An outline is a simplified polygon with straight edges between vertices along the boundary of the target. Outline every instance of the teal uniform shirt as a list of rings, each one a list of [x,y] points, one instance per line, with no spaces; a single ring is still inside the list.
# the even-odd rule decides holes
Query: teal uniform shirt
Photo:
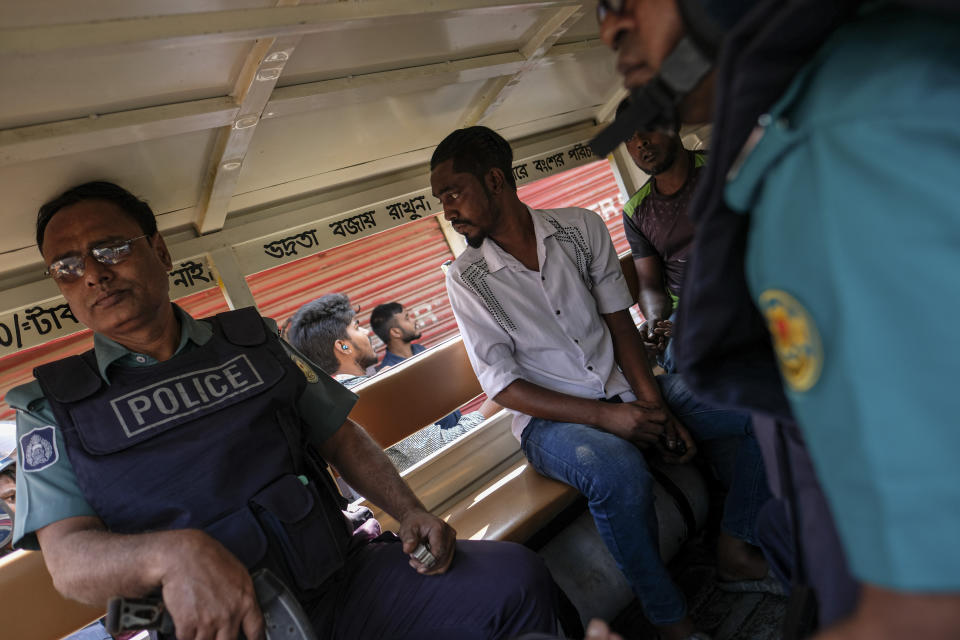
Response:
[[[15,520],[14,543],[17,548],[38,549],[35,531],[49,524],[69,517],[97,515],[85,500],[66,452],[64,441],[51,408],[45,398],[38,382],[34,381],[10,390],[7,396],[8,403],[17,409],[17,424],[19,465],[17,477],[17,512]],[[343,423],[356,401],[356,396],[319,369],[314,372],[305,357],[285,342],[285,347],[303,371],[309,382],[299,400],[300,414],[311,429],[311,441],[320,443],[334,433]],[[130,367],[148,367],[157,363],[152,357],[132,352],[108,338],[95,334],[94,347],[100,375],[109,383],[110,366],[114,364]],[[48,463],[36,471],[25,471],[23,461],[29,439],[21,440],[35,429],[54,426],[53,452]],[[194,319],[174,304],[175,311],[181,323],[181,339],[174,356],[203,345],[213,336],[208,322]],[[265,318],[269,330],[276,333],[276,323]]]
[[[960,408],[956,384],[960,353],[956,326],[960,318],[960,20],[876,5],[836,32],[761,123],[766,129],[726,188],[726,200],[732,208],[752,214],[746,273],[755,300],[768,321],[792,408],[806,436],[818,474],[833,511],[854,575],[874,585],[909,591],[957,591],[960,586]]]

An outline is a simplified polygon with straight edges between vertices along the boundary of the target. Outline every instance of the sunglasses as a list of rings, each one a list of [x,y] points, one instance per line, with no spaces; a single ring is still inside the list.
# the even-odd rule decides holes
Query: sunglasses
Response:
[[[98,262],[105,265],[115,265],[121,263],[129,257],[132,251],[132,243],[148,236],[144,234],[124,241],[117,241],[91,248],[89,254]],[[50,264],[44,274],[61,283],[71,283],[76,281],[84,275],[86,255],[64,257]]]
[[[602,23],[607,16],[611,14],[619,16],[624,14],[627,0],[598,0],[596,10],[596,15],[598,23]]]

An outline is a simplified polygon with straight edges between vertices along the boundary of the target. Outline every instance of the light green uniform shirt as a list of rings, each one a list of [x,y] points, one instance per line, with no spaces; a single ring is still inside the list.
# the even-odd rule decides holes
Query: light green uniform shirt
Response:
[[[18,440],[17,509],[14,531],[14,543],[17,548],[38,549],[35,531],[49,524],[69,517],[97,515],[84,498],[68,456],[63,438],[50,405],[45,398],[38,382],[34,381],[11,390],[7,396],[8,403],[17,409],[17,428]],[[318,374],[315,381],[307,384],[298,405],[301,416],[310,427],[312,442],[322,442],[342,425],[356,401],[356,396],[314,366]],[[107,338],[95,333],[94,348],[100,374],[109,385],[111,365],[117,364],[126,367],[148,367],[158,363],[148,355],[135,353]],[[24,438],[36,429],[51,426],[54,430],[54,446],[51,461],[36,471],[25,471],[23,461],[27,442]],[[181,337],[175,356],[206,344],[213,335],[209,322],[194,319],[174,304],[175,311],[181,323]],[[306,357],[284,342],[284,347],[305,362]],[[269,331],[276,333],[276,325],[272,320],[263,319]]]

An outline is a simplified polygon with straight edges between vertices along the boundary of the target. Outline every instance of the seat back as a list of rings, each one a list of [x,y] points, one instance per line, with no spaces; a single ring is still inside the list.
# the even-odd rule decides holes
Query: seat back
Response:
[[[0,602],[5,613],[0,620],[0,634],[4,638],[23,640],[49,640],[66,636],[103,616],[105,612],[101,608],[92,607],[64,598],[55,589],[40,552],[17,551],[0,559]]]
[[[442,418],[481,394],[482,390],[470,363],[462,339],[458,336],[430,349],[426,354],[408,359],[354,388],[359,399],[349,416],[365,428],[370,435],[384,448],[392,445],[418,430]]]

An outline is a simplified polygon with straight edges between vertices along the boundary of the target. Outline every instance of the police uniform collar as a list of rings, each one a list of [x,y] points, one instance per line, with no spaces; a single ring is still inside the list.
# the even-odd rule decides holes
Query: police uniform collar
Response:
[[[520,265],[516,259],[509,255],[494,241],[486,239],[479,249],[486,261],[491,273],[509,265]],[[544,219],[544,213],[525,205],[532,218],[537,246],[543,243],[544,239],[556,233],[557,229]]]
[[[138,355],[120,344],[100,334],[94,334],[94,347],[99,373],[103,379],[109,381],[107,371],[109,366],[125,359],[134,358]],[[179,353],[191,342],[200,347],[210,340],[213,334],[212,330],[208,323],[196,320],[176,304],[172,303],[176,316],[180,321],[181,330],[180,341],[175,353]],[[146,360],[132,362],[131,364],[145,364],[150,357],[140,356]]]

